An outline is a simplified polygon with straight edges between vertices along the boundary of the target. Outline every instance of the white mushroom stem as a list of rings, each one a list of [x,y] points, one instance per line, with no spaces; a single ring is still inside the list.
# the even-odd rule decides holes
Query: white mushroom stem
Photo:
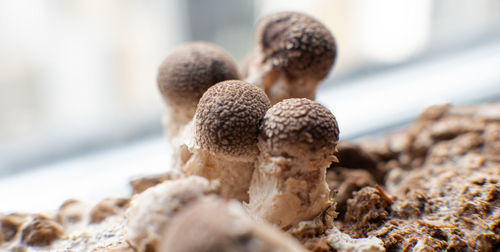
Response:
[[[184,126],[181,129],[175,136],[170,139],[170,144],[172,147],[172,161],[171,159],[172,167],[172,172],[178,173],[180,174],[184,174],[183,168],[186,164],[191,158],[193,154],[190,150],[190,148],[193,148],[195,144],[194,139],[194,124],[193,119]]]
[[[248,201],[248,190],[255,164],[255,158],[239,157],[233,157],[222,154],[213,154],[196,144],[194,130],[194,121],[190,121],[174,141],[176,145],[180,146],[177,150],[178,158],[174,161],[178,162],[173,166],[184,174],[201,176],[214,181],[218,181],[222,185],[219,190],[220,195],[227,199],[237,199],[243,201]]]
[[[250,197],[250,201],[247,206],[251,215],[257,218],[261,218],[276,224],[282,228],[286,228],[296,224],[302,220],[307,220],[312,219],[331,205],[331,201],[329,196],[330,191],[326,182],[326,170],[332,161],[336,160],[335,156],[329,156],[325,158],[321,154],[304,159],[300,159],[277,156],[272,156],[265,153],[261,153],[253,175],[249,192]]]
[[[274,68],[271,62],[263,62],[263,58],[261,56],[258,52],[255,52],[245,65],[246,69],[244,70],[246,74],[245,79],[246,82],[251,83],[256,85],[264,90],[264,79]]]
[[[193,113],[189,113],[183,110],[176,110],[170,106],[165,106],[165,109],[163,113],[162,119],[162,123],[164,131],[165,136],[172,142],[170,143],[175,143],[177,137],[178,138],[181,133],[186,127],[193,118]]]
[[[183,164],[183,172],[187,174],[195,174],[199,176],[202,176],[210,180],[216,180],[220,182],[221,186],[219,191],[221,196],[228,199],[237,199],[241,201],[248,201],[248,190],[253,172],[254,168],[254,160],[240,160],[222,155],[215,155],[198,147],[191,147],[189,152],[191,155],[185,164]],[[188,155],[185,151],[183,155]]]
[[[298,78],[294,78],[289,76],[284,72],[272,65],[272,62],[268,61],[264,63],[259,63],[261,57],[256,57],[249,62],[247,70],[247,74],[245,81],[252,83],[263,89],[268,96],[272,104],[274,104],[282,100],[293,97],[299,97],[314,100],[316,96],[316,88],[320,80],[306,77]]]

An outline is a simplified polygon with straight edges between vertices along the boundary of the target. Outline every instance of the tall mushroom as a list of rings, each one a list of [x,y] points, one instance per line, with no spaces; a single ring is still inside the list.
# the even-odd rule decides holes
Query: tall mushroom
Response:
[[[280,252],[304,252],[306,251],[297,240],[266,223],[260,223],[252,221],[246,214],[240,204],[236,202],[225,202],[219,198],[213,197],[204,197],[193,203],[181,212],[174,216],[170,224],[166,229],[159,247],[160,252],[174,251],[179,252],[208,252],[212,251],[229,252],[268,252],[273,251]]]
[[[236,64],[230,55],[222,49],[212,44],[204,42],[187,43],[175,49],[163,62],[159,68],[157,79],[157,83],[162,96],[167,108],[166,114],[164,118],[164,125],[166,129],[166,133],[169,138],[173,138],[177,135],[184,125],[191,121],[194,115],[198,101],[206,90],[211,86],[219,82],[226,80],[239,79],[239,75]]]
[[[280,12],[263,18],[258,24],[256,30],[256,49],[252,56],[247,63],[245,80],[263,88],[273,104],[287,98],[306,98],[314,100],[318,83],[326,77],[334,63],[336,55],[336,46],[334,38],[328,29],[314,18],[304,14],[293,12]]]
[[[296,224],[300,221],[314,218],[328,207],[331,203],[329,196],[330,191],[326,182],[326,170],[336,158],[334,155],[339,134],[339,130],[335,117],[328,109],[316,102],[303,98],[285,99],[271,107],[267,112],[262,122],[258,139],[258,147],[260,152],[249,190],[250,201],[247,205],[249,212],[255,217],[264,219],[285,229]]]
[[[163,118],[163,122],[166,134],[170,141],[172,148],[172,169],[169,171],[175,174],[180,173],[180,167],[189,157],[189,152],[187,151],[183,142],[185,138],[190,136],[192,128],[191,122],[195,113],[198,102],[203,94],[208,88],[217,83],[226,80],[239,79],[239,75],[236,63],[229,54],[222,49],[212,44],[204,42],[191,42],[183,45],[177,48],[164,60],[159,69],[157,77],[157,83],[161,94],[166,105],[166,110]]]
[[[219,180],[221,184],[220,189],[221,195],[226,198],[233,198],[242,201],[248,201],[248,188],[254,168],[254,164],[258,154],[257,139],[259,124],[270,105],[270,101],[261,89],[243,81],[233,80],[219,83],[208,89],[201,98],[196,111],[194,121],[194,142],[187,144],[192,155],[183,166],[183,170],[186,174],[203,176],[211,180]]]

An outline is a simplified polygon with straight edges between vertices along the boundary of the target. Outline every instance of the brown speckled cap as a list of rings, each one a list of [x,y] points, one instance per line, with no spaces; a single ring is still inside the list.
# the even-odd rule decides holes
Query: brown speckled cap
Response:
[[[191,42],[183,45],[174,50],[164,61],[161,65],[158,72],[157,79],[158,86],[164,99],[169,105],[189,109],[193,114],[199,100],[205,91],[211,86],[219,82],[226,80],[240,79],[237,66],[232,57],[222,49],[212,44],[203,42]]]
[[[257,148],[256,146],[259,124],[265,113],[270,107],[270,102],[264,92],[259,88],[243,81],[234,80],[218,83],[207,90],[200,100],[195,116],[195,131],[196,141],[198,145],[212,153],[217,153],[237,157],[250,157],[257,154]]]
[[[257,43],[260,49],[265,56],[264,61],[271,61],[274,67],[282,68],[290,77],[307,77],[320,80],[326,77],[334,63],[336,55],[336,46],[334,38],[330,32],[325,26],[315,19],[307,15],[294,12],[281,12],[264,17],[259,23],[256,30]]]
[[[265,150],[260,149],[274,155],[280,155],[283,153],[288,153],[295,152],[294,149],[306,147],[305,150],[314,151],[327,147],[334,151],[338,141],[339,133],[337,122],[333,114],[326,108],[320,104],[305,98],[294,98],[281,101],[269,109],[265,115],[260,128],[259,143]]]

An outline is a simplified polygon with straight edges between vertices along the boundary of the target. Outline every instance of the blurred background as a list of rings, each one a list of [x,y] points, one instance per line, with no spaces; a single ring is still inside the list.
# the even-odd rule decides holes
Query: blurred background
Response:
[[[47,187],[53,177],[65,171],[65,176],[57,179],[73,178],[108,168],[107,180],[121,172],[120,180],[126,180],[131,174],[163,171],[168,165],[168,146],[163,139],[160,121],[162,104],[155,82],[157,67],[171,50],[185,41],[202,40],[215,43],[227,50],[240,63],[252,51],[254,26],[260,17],[277,11],[294,10],[312,14],[329,28],[337,39],[338,53],[336,64],[329,76],[320,86],[318,100],[331,108],[340,123],[343,139],[352,139],[369,134],[375,134],[408,122],[427,106],[434,103],[451,102],[457,104],[498,100],[500,96],[500,0],[410,0],[406,1],[390,0],[307,0],[214,0],[210,1],[196,0],[15,0],[0,0],[0,202],[8,196],[25,198],[32,196],[32,189],[23,189],[24,195],[17,192],[21,181]],[[91,198],[106,190],[102,188],[86,198]]]

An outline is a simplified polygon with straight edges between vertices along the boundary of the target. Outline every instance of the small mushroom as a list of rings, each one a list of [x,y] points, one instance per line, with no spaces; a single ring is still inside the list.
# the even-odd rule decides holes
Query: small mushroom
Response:
[[[288,98],[302,98],[315,99],[316,87],[329,73],[335,61],[336,55],[336,44],[333,36],[327,28],[317,20],[305,14],[293,12],[280,12],[263,18],[258,24],[256,30],[256,42],[257,46],[253,54],[246,63],[244,70],[246,82],[253,83],[264,89],[273,104]]]
[[[276,104],[268,110],[262,122],[258,139],[258,147],[260,152],[249,190],[250,201],[247,205],[250,213],[255,217],[264,219],[285,229],[294,225],[303,220],[311,220],[331,205],[330,192],[326,180],[326,170],[336,158],[334,155],[339,135],[339,130],[335,117],[328,109],[316,102],[303,98],[293,98],[284,100]]]
[[[169,223],[171,219],[178,211],[182,211],[184,207],[199,198],[209,194],[213,193],[217,190],[216,185],[201,177],[195,176],[174,180],[169,180],[155,186],[151,187],[142,193],[134,195],[130,202],[130,205],[125,214],[128,223],[127,228],[128,239],[138,252],[153,251],[157,246],[161,238],[161,232]]]
[[[226,80],[239,79],[239,75],[237,65],[229,54],[219,47],[209,43],[203,42],[191,42],[183,45],[175,49],[163,62],[159,68],[157,79],[157,83],[163,99],[167,106],[167,110],[164,118],[164,122],[167,136],[171,138],[176,136],[188,122],[192,120],[199,100],[205,91],[211,86],[219,82]]]
[[[272,251],[293,252],[306,251],[297,240],[266,223],[262,223],[254,222],[244,211],[244,210],[238,202],[225,202],[219,198],[213,197],[205,197],[198,200],[178,214],[174,216],[170,224],[165,231],[159,247],[160,252],[168,251],[185,252],[207,252],[211,251],[230,252],[263,252]]]
[[[208,89],[199,101],[194,120],[194,133],[193,142],[187,144],[192,155],[183,166],[183,170],[186,174],[203,176],[210,180],[220,180],[220,193],[224,198],[235,199],[242,201],[248,201],[248,189],[253,171],[256,158],[258,154],[257,139],[259,124],[270,105],[270,101],[261,89],[243,81],[233,80],[219,83]]]
[[[177,48],[164,60],[159,69],[157,77],[157,83],[161,94],[166,105],[163,121],[166,136],[169,138],[172,149],[172,168],[170,171],[171,176],[177,176],[182,162],[186,161],[189,157],[189,153],[183,146],[183,138],[190,135],[192,126],[188,123],[192,121],[199,100],[205,91],[211,86],[224,80],[239,79],[239,75],[237,65],[230,55],[222,49],[212,44],[204,42],[191,42],[183,45]]]

